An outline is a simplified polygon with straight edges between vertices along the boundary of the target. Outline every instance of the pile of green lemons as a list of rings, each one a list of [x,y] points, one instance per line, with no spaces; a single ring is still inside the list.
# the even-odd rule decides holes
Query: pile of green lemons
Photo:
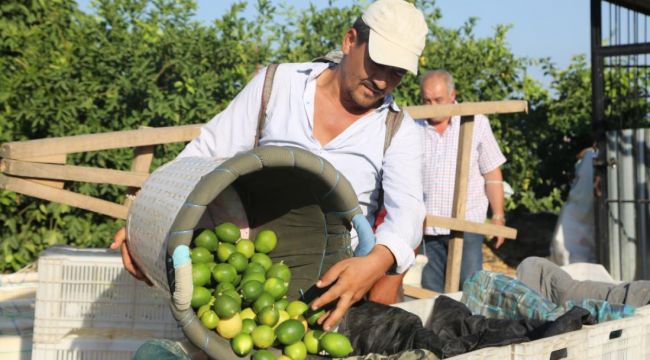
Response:
[[[246,356],[252,353],[252,360],[276,359],[269,347],[283,348],[283,354],[279,359],[304,360],[308,354],[326,354],[332,357],[345,357],[353,351],[349,338],[339,333],[321,331],[316,321],[324,314],[324,310],[312,311],[307,304],[299,300],[289,301],[286,296],[292,274],[290,268],[282,262],[273,263],[268,254],[275,248],[278,240],[276,234],[270,230],[261,230],[253,241],[241,238],[240,229],[233,223],[223,223],[212,229],[199,229],[195,234],[191,251],[193,290],[191,305],[204,326],[231,341],[232,350],[239,356]]]

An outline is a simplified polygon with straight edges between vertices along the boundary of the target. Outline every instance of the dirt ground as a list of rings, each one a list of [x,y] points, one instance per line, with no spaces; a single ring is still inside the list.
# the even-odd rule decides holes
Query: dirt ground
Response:
[[[507,275],[512,277],[516,277],[516,268],[512,267],[507,264],[502,260],[484,243],[482,247],[483,255],[483,269],[490,271],[503,273]]]
[[[507,226],[517,229],[517,240],[508,240],[498,249],[494,248],[494,243],[490,241],[485,242],[483,246],[484,265],[484,269],[501,272],[511,276],[515,276],[516,268],[523,259],[530,256],[535,256],[546,257],[550,254],[549,249],[554,230],[557,220],[557,215],[549,213],[539,213],[533,214],[525,212],[514,212],[508,214],[507,222]]]

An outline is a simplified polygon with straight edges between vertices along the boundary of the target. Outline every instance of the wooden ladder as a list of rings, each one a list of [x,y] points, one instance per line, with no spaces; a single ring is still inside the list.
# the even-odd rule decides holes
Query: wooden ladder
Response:
[[[155,145],[189,141],[198,136],[202,125],[185,125],[181,126],[132,130],[4,143],[0,148],[0,188],[30,196],[81,208],[120,219],[125,219],[128,213],[129,201],[119,204],[63,189],[65,181],[100,183],[127,186],[129,194],[135,194],[149,175]],[[448,259],[445,292],[458,291],[460,266],[462,259],[462,239],[465,231],[491,236],[501,236],[512,239],[516,238],[516,230],[508,227],[464,221],[468,177],[470,148],[474,121],[463,121],[461,126],[453,210],[450,218],[427,215],[424,225],[448,228],[453,232]],[[505,101],[482,102],[440,105],[428,105],[403,107],[415,119],[483,114],[509,113],[527,111],[526,101],[509,100]],[[134,157],[130,171],[71,165],[66,164],[68,155],[74,153],[106,150],[120,148],[135,148]],[[430,296],[433,292],[415,288],[407,291],[419,297]]]

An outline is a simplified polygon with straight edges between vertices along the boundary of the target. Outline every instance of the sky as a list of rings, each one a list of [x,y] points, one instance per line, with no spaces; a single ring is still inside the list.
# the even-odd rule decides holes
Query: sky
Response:
[[[475,31],[476,37],[488,37],[493,35],[495,27],[499,24],[508,24],[512,26],[508,34],[507,39],[515,55],[535,58],[548,57],[560,68],[568,66],[573,55],[584,54],[590,59],[590,26],[589,22],[590,10],[588,0],[437,0],[435,5],[443,11],[440,25],[450,28],[459,28],[469,17],[478,17],[478,22]],[[208,23],[222,15],[236,0],[198,0],[197,20]],[[311,1],[291,0],[272,0],[274,4],[286,3],[297,9],[305,8]],[[531,68],[529,74],[548,85],[548,79],[544,78],[540,69]],[[90,11],[90,0],[78,0],[82,10]],[[335,0],[334,3],[343,6],[353,4],[355,0]],[[319,7],[327,6],[327,0],[310,0]],[[250,2],[246,13],[253,13],[254,0]]]

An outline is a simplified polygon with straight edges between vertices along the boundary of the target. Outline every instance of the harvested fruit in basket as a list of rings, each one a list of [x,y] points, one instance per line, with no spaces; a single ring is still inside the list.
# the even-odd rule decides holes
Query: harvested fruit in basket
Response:
[[[316,319],[325,314],[324,310],[312,311],[306,303],[298,300],[288,301],[287,294],[292,276],[291,269],[282,261],[274,263],[269,255],[275,248],[279,240],[272,230],[261,230],[253,240],[241,238],[241,230],[233,223],[222,223],[214,229],[201,229],[196,231],[191,250],[193,290],[192,305],[203,326],[230,341],[233,352],[239,356],[252,355],[252,359],[276,359],[269,348],[276,347],[283,352],[282,359],[303,360],[311,353],[343,358],[352,352],[350,341],[342,334],[321,331]]]

